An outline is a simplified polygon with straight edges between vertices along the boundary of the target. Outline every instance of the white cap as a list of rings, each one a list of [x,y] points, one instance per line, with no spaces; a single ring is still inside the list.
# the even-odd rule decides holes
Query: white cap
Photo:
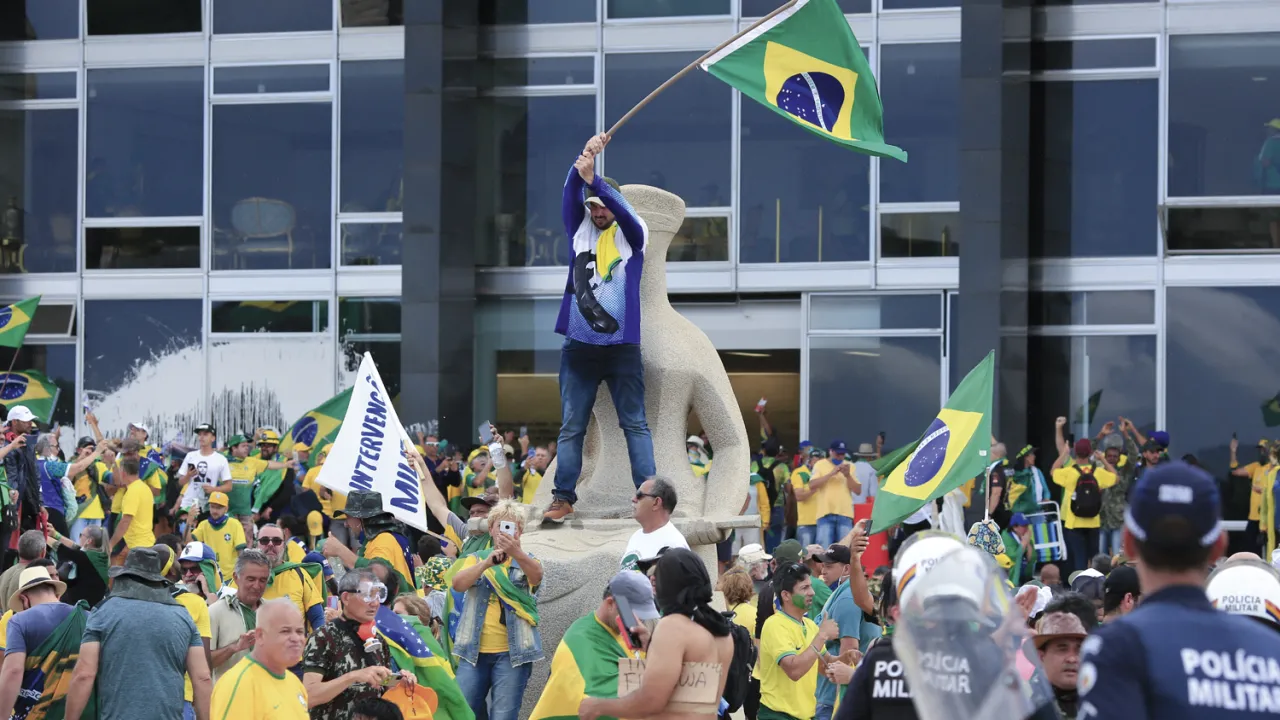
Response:
[[[192,541],[184,547],[178,559],[181,561],[199,562],[207,559],[216,558],[215,552],[204,543],[199,541]]]
[[[25,406],[18,405],[9,409],[7,418],[7,422],[19,421],[24,422],[34,422],[36,419],[32,412]]]
[[[898,596],[899,603],[905,603],[907,591],[917,580],[925,575],[942,558],[958,549],[968,547],[965,541],[956,536],[938,531],[925,530],[915,534],[900,548],[892,573]]]
[[[137,421],[128,423],[128,428],[136,428],[141,430],[149,436],[149,429],[146,425],[139,421]]]
[[[757,543],[751,543],[741,547],[738,553],[738,558],[743,562],[749,564],[753,564],[772,559],[772,555],[766,553],[761,545]]]
[[[687,445],[691,444],[696,445],[700,447],[704,447],[704,442],[699,436],[695,435],[691,435],[686,441]]]
[[[1218,609],[1229,613],[1253,617],[1280,625],[1280,574],[1260,560],[1243,559],[1229,562],[1217,570],[1209,577],[1205,591],[1211,603]]]

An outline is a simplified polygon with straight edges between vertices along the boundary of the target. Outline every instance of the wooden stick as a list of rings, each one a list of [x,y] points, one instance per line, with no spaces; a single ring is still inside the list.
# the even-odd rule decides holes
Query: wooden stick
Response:
[[[784,4],[746,28],[705,53],[693,61],[655,89],[632,108],[623,116],[607,131],[606,135],[611,138],[618,129],[655,98],[707,59],[714,55],[732,43],[782,12],[792,7],[798,0],[790,0]]]

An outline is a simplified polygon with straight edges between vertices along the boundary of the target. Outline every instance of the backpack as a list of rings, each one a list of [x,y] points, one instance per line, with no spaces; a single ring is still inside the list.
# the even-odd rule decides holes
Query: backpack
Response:
[[[1100,487],[1094,473],[1096,466],[1089,467],[1087,472],[1081,465],[1074,465],[1079,475],[1075,489],[1071,497],[1070,509],[1077,518],[1094,518],[1099,515],[1102,507],[1102,495]]]
[[[743,705],[748,693],[753,670],[757,657],[757,651],[750,631],[738,624],[732,621],[732,613],[722,613],[731,624],[731,634],[734,644],[734,650],[722,697],[728,705],[727,713],[737,712]]]

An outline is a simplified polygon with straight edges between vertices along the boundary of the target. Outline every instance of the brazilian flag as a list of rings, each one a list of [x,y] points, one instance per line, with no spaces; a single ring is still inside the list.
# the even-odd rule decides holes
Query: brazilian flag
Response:
[[[309,411],[294,423],[281,442],[280,449],[287,456],[291,456],[293,445],[300,442],[314,449],[319,449],[316,441],[333,440],[336,436],[345,417],[352,393],[352,388],[348,388],[316,408]]]
[[[420,687],[429,688],[435,692],[437,699],[437,707],[434,714],[435,720],[474,720],[474,713],[468,705],[457,683],[451,663],[431,631],[415,617],[397,615],[389,608],[384,605],[378,607],[375,622],[377,631],[385,642],[396,667],[413,672]]]
[[[50,421],[60,390],[56,383],[40,372],[33,370],[0,374],[0,401],[8,407],[22,405],[28,408],[38,420],[46,423]]]
[[[811,132],[862,153],[907,161],[907,152],[884,142],[882,107],[872,70],[836,0],[794,0],[702,62],[702,69],[779,114]]]
[[[620,634],[602,624],[593,612],[575,621],[564,634],[552,659],[549,679],[530,716],[530,720],[577,720],[579,704],[587,697],[617,697],[618,659],[631,656]],[[608,716],[601,716],[602,720],[617,720]]]
[[[905,453],[903,448],[891,454],[897,461],[895,466],[884,465],[877,470],[886,475],[872,512],[871,534],[878,533],[903,520],[930,501],[942,496],[983,472],[988,462],[991,443],[990,422],[993,394],[994,352],[991,352],[960,384],[920,439]]]
[[[1280,426],[1280,392],[1276,396],[1264,402],[1261,407],[1265,427],[1273,427]]]
[[[37,296],[0,309],[0,346],[15,348],[21,347],[33,317],[36,312],[41,296]]]

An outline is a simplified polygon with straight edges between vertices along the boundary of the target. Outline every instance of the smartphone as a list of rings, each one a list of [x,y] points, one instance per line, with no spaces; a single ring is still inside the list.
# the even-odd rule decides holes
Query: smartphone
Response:
[[[511,521],[499,521],[499,531],[509,536],[514,537],[516,532],[516,524]]]
[[[764,410],[767,404],[767,398],[761,397],[757,404],[755,408],[756,412],[760,412]]]
[[[634,613],[626,598],[614,595],[614,599],[619,611],[619,616],[617,620],[620,632],[624,637],[628,639],[632,650],[641,650],[641,644],[639,636],[632,632],[631,628],[639,624],[639,619]]]
[[[493,436],[491,431],[489,422],[487,421],[481,423],[478,429],[480,439],[482,444],[487,445],[492,442]]]
[[[520,428],[520,432],[519,437],[528,437],[528,430],[527,426],[522,425]]]
[[[330,596],[327,600],[327,606],[332,609],[340,609],[340,598],[337,596]]]

